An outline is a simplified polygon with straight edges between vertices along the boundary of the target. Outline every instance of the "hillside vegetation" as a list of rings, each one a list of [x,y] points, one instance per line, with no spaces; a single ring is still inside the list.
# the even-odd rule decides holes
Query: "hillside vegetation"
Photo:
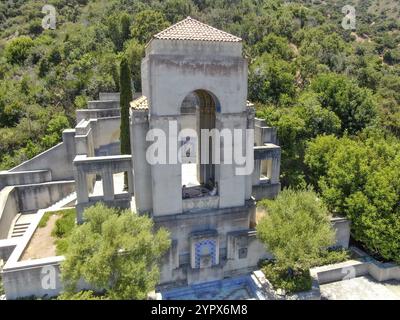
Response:
[[[43,1],[34,0],[19,0],[0,3],[0,169],[8,169],[58,143],[63,129],[74,125],[75,108],[85,108],[88,100],[96,98],[100,91],[119,91],[119,64],[124,55],[129,60],[134,90],[140,91],[140,62],[146,44],[155,33],[189,15],[213,26],[242,37],[245,44],[245,54],[249,60],[249,98],[256,103],[258,116],[266,119],[269,124],[278,127],[280,142],[283,149],[281,179],[284,187],[298,188],[312,184],[333,213],[347,216],[353,220],[353,236],[381,259],[400,260],[400,141],[400,5],[398,1],[358,0],[319,1],[243,0],[56,0],[46,1],[57,8],[57,29],[44,31],[41,27]],[[342,27],[343,5],[354,4],[356,11],[356,30],[346,30]]]

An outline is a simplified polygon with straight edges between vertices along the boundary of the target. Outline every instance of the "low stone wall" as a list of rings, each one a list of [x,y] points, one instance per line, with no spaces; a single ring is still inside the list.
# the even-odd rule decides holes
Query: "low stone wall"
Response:
[[[358,260],[351,260],[341,263],[311,269],[310,272],[316,275],[320,284],[335,282],[358,277],[369,275],[377,281],[380,282],[391,280],[400,280],[400,266],[393,263],[381,263],[366,255]]]
[[[60,262],[65,259],[62,257],[53,257],[49,258],[20,262],[10,265],[7,262],[8,267],[3,269],[2,277],[3,279],[3,285],[6,292],[6,296],[8,300],[14,300],[19,298],[36,297],[43,298],[47,297],[49,298],[59,295],[63,288],[60,278]]]
[[[8,233],[11,225],[14,219],[20,211],[18,203],[18,195],[16,187],[6,187],[0,191],[0,239],[5,239],[8,237]]]
[[[9,172],[34,171],[41,170],[46,170],[51,172],[52,180],[73,180],[73,169],[72,162],[75,155],[75,145],[74,140],[75,130],[65,130],[63,133],[63,142],[51,148],[31,159],[9,170]]]
[[[321,298],[320,286],[316,277],[312,275],[312,286],[311,290],[287,295],[279,290],[275,290],[272,285],[265,276],[261,270],[253,271],[252,278],[255,283],[263,293],[265,300],[320,300]]]
[[[0,173],[0,190],[7,186],[11,186],[22,185],[33,184],[47,182],[51,181],[52,178],[50,170],[37,170],[35,171],[9,172],[5,171]]]
[[[83,120],[96,119],[100,118],[115,117],[120,116],[120,111],[119,107],[114,109],[86,109],[78,110],[76,111],[76,115],[77,121],[78,123]]]
[[[107,92],[100,92],[99,95],[99,99],[103,101],[106,100],[120,101],[120,93],[111,92],[113,93]]]
[[[191,211],[197,211],[207,209],[218,209],[219,205],[219,197],[217,196],[206,196],[204,197],[192,198],[188,199],[184,199],[182,202],[183,208],[183,212],[185,213]]]
[[[346,249],[349,247],[350,235],[350,231],[351,223],[348,219],[340,217],[335,217],[331,219],[331,222],[333,227],[336,232],[336,241],[335,245]]]
[[[252,194],[254,198],[256,201],[267,198],[268,199],[274,199],[279,193],[281,189],[281,185],[280,183],[278,184],[265,184],[253,185],[252,190]]]
[[[320,284],[322,284],[334,282],[366,275],[368,274],[368,265],[363,262],[355,260],[351,260],[336,264],[319,267],[313,268],[310,271],[310,273],[316,276]]]
[[[119,101],[111,100],[100,100],[96,101],[89,101],[88,104],[88,109],[92,109],[90,110],[97,109],[119,109],[120,107],[120,103]]]
[[[67,196],[72,193],[75,189],[75,182],[72,180],[68,181],[63,181],[51,182],[40,184],[21,186],[16,187],[18,191],[18,198],[19,208],[20,212],[33,211],[47,208],[51,205],[59,201]]]

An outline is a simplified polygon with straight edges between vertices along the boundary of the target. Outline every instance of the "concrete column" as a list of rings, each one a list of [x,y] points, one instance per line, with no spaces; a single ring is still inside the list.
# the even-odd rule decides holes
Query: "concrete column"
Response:
[[[63,131],[62,136],[63,142],[65,147],[67,160],[68,164],[68,168],[66,168],[67,172],[68,172],[65,178],[71,178],[74,176],[73,169],[73,161],[76,155],[75,142],[75,129],[68,129]]]
[[[253,174],[252,179],[252,184],[254,185],[258,185],[260,183],[261,169],[261,161],[259,160],[255,160],[255,165]]]
[[[102,182],[103,186],[104,200],[107,201],[113,201],[115,197],[114,196],[113,174],[109,168],[106,168],[102,170]]]
[[[88,186],[86,173],[81,169],[83,168],[75,167],[74,169],[75,181],[77,197],[77,223],[80,224],[83,222],[83,210],[84,204],[88,203],[89,199]]]
[[[232,164],[225,163],[222,162],[219,166],[219,186],[220,208],[226,208],[238,206],[244,206],[246,195],[246,176],[242,175],[237,175],[236,170],[238,166],[233,159]],[[231,130],[233,137],[234,129],[242,129],[244,131],[247,127],[247,117],[245,113],[238,113],[240,114],[221,115],[217,115],[217,129],[226,129]],[[223,155],[224,150],[227,146],[225,140],[221,148],[221,152]],[[235,149],[239,146],[237,141],[232,141],[231,149],[233,150],[233,145],[235,142]],[[246,143],[242,143],[243,152],[246,147]],[[245,142],[246,137],[241,136]]]
[[[148,115],[146,111],[137,111],[131,110],[130,119],[130,134],[131,140],[132,160],[133,174],[131,171],[133,184],[134,184],[133,189],[135,191],[135,202],[138,213],[142,213],[151,212],[153,208],[151,168],[150,165],[147,161],[146,156],[147,146],[146,135],[149,129]]]
[[[76,181],[76,185],[77,199],[78,203],[85,203],[89,202],[88,188],[87,181],[86,173],[80,168],[76,168],[76,170],[77,170],[75,179]]]
[[[272,159],[272,165],[271,182],[272,184],[276,184],[279,183],[280,179],[280,162],[281,159],[280,152],[277,156]]]
[[[132,168],[131,168],[127,171],[128,177],[128,188],[129,194],[134,195],[134,177]]]
[[[174,164],[169,162],[169,158],[167,164],[155,164],[151,166],[151,171],[152,191],[153,215],[156,216],[169,215],[182,213],[182,194],[181,165],[180,163]],[[180,121],[176,117],[158,117],[152,116],[150,122],[150,129],[161,129],[169,139],[167,139],[167,156],[175,147],[177,151],[177,134],[171,127],[171,136],[169,121]],[[135,170],[135,177],[139,171]],[[139,189],[135,186],[135,190],[139,191]],[[143,163],[147,165],[146,159]],[[134,158],[136,159],[136,154],[134,154]],[[135,196],[139,195],[137,191]]]
[[[253,174],[249,174],[245,179],[246,182],[245,197],[246,200],[250,199],[252,195],[253,178]],[[255,128],[255,112],[254,108],[252,108],[247,110],[247,129],[254,130]],[[254,150],[250,156],[251,157],[250,161],[254,161]],[[249,137],[246,137],[246,146],[249,142]],[[255,141],[253,141],[254,145]],[[255,135],[254,138],[255,140]]]

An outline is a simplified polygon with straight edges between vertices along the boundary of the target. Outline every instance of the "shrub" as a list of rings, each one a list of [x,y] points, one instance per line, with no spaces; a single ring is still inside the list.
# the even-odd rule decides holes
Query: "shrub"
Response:
[[[275,290],[279,289],[283,290],[287,293],[294,293],[298,292],[307,291],[312,288],[312,279],[310,275],[309,270],[293,270],[293,273],[289,272],[288,273],[288,269],[281,267],[277,265],[272,262],[268,262],[261,268],[266,277],[270,282]]]
[[[61,238],[65,237],[70,234],[75,226],[76,211],[75,209],[71,209],[71,210],[62,211],[61,213],[61,217],[56,221],[54,231],[53,229],[52,235],[58,237],[56,238]]]
[[[259,204],[267,210],[266,216],[262,218],[257,227],[258,236],[265,245],[267,250],[275,256],[277,267],[285,269],[291,268],[295,270],[306,270],[317,263],[321,256],[321,252],[335,243],[335,234],[331,225],[330,218],[327,208],[317,196],[315,192],[309,189],[296,191],[290,189],[286,189],[279,194],[276,200],[264,200]]]
[[[33,40],[29,37],[25,36],[21,36],[12,40],[7,45],[5,49],[5,56],[8,62],[12,64],[23,64],[28,57],[32,48],[34,44]]]
[[[46,212],[42,217],[40,221],[38,226],[39,228],[43,228],[47,226],[47,224],[51,216],[55,214],[54,212]]]

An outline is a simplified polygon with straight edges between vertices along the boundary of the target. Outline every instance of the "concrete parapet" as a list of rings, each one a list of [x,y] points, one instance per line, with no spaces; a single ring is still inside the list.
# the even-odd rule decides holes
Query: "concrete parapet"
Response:
[[[88,104],[88,109],[92,109],[90,110],[96,109],[100,110],[101,109],[116,109],[120,108],[120,104],[119,100],[100,100],[98,101],[89,101]]]
[[[48,182],[52,180],[51,171],[47,170],[36,170],[32,171],[8,172],[6,171],[0,172],[0,190],[5,187],[8,186],[24,185],[31,184],[39,183]]]
[[[99,95],[99,99],[103,101],[106,100],[116,101],[120,101],[120,93],[118,93],[112,92],[114,93],[106,92],[100,92]]]

